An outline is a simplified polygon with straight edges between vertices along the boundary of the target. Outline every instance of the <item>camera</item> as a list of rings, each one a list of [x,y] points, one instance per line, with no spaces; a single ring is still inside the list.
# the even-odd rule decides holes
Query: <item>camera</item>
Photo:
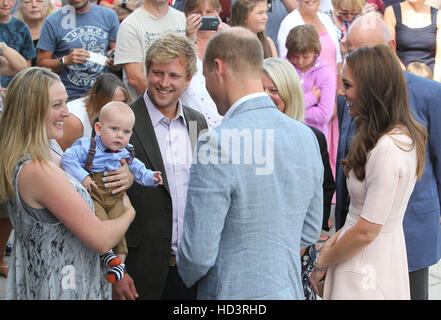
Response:
[[[217,17],[202,17],[202,25],[199,30],[211,30],[216,31],[218,27],[219,23],[219,18]]]

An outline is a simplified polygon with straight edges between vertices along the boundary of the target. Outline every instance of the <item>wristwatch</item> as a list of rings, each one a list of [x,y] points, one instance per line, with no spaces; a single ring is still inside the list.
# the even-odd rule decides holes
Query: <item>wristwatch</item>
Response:
[[[65,65],[65,60],[64,62],[65,57],[63,56],[59,61],[59,66],[64,67]]]

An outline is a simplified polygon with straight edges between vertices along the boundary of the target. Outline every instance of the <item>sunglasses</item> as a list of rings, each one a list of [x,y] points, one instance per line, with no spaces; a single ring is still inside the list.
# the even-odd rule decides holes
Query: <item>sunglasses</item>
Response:
[[[348,17],[351,16],[354,18],[360,14],[359,12],[352,12],[344,10],[338,9],[336,10],[340,16]]]

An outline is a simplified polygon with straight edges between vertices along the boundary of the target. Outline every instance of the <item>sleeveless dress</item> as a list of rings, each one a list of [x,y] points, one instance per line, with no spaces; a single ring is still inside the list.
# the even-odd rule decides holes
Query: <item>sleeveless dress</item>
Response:
[[[422,62],[429,66],[429,67],[433,73],[434,70],[436,48],[437,18],[438,10],[432,7],[430,8],[431,12],[431,24],[421,28],[410,28],[402,23],[402,13],[400,3],[392,5],[396,19],[396,24],[395,28],[396,34],[396,52],[402,63],[407,67],[408,64],[412,62]]]
[[[99,254],[85,245],[46,209],[38,209],[32,208],[22,201],[19,195],[17,178],[20,171],[27,162],[31,160],[30,157],[22,157],[16,166],[13,176],[13,182],[16,198],[7,201],[9,217],[14,228],[13,249],[10,262],[10,267],[6,287],[6,299],[22,300],[85,299],[89,300],[104,299],[111,299],[111,285],[106,282],[99,258]],[[66,174],[77,191],[94,211],[93,203],[85,188],[74,178]]]
[[[373,241],[366,247],[349,259],[328,269],[325,280],[324,294],[323,299],[337,300],[344,299],[356,300],[391,299],[410,299],[407,255],[403,227],[403,221],[408,202],[416,181],[417,156],[415,147],[410,151],[403,151],[410,149],[411,139],[406,135],[389,133],[380,138],[376,145],[368,155],[366,166],[366,178],[360,182],[351,170],[347,182],[351,202],[345,224],[337,241],[362,218],[368,221],[382,226],[381,231]]]

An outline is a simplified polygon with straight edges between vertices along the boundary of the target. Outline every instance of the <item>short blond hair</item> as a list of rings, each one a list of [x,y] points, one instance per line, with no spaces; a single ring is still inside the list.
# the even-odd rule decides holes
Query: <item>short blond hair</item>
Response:
[[[429,67],[424,63],[420,62],[412,62],[406,67],[406,71],[412,73],[429,79],[433,79],[433,73]]]
[[[262,70],[263,58],[263,50],[259,40],[251,31],[242,27],[232,27],[217,33],[209,42],[206,49],[204,59],[204,65],[211,71],[215,60],[217,58],[227,63],[236,74],[243,74],[243,71],[250,71],[260,76]]]
[[[21,9],[22,8],[24,7],[24,1],[26,0],[19,0],[18,3],[18,9],[15,14],[15,17],[24,22],[26,22],[22,12]],[[52,0],[45,0],[45,4],[47,8],[46,14],[45,14],[44,18],[46,18],[51,14],[56,11],[56,10],[51,1]]]
[[[149,48],[146,54],[145,64],[147,73],[149,72],[152,63],[167,63],[177,58],[184,57],[186,61],[186,80],[190,79],[195,73],[197,69],[196,64],[197,59],[196,56],[196,46],[186,37],[173,33],[169,33],[153,42]]]
[[[363,7],[365,6],[366,2],[365,0],[332,0],[332,4],[334,9],[338,9],[342,8],[339,6],[342,4],[346,4],[351,8],[348,10],[352,10],[357,12],[362,13]]]

